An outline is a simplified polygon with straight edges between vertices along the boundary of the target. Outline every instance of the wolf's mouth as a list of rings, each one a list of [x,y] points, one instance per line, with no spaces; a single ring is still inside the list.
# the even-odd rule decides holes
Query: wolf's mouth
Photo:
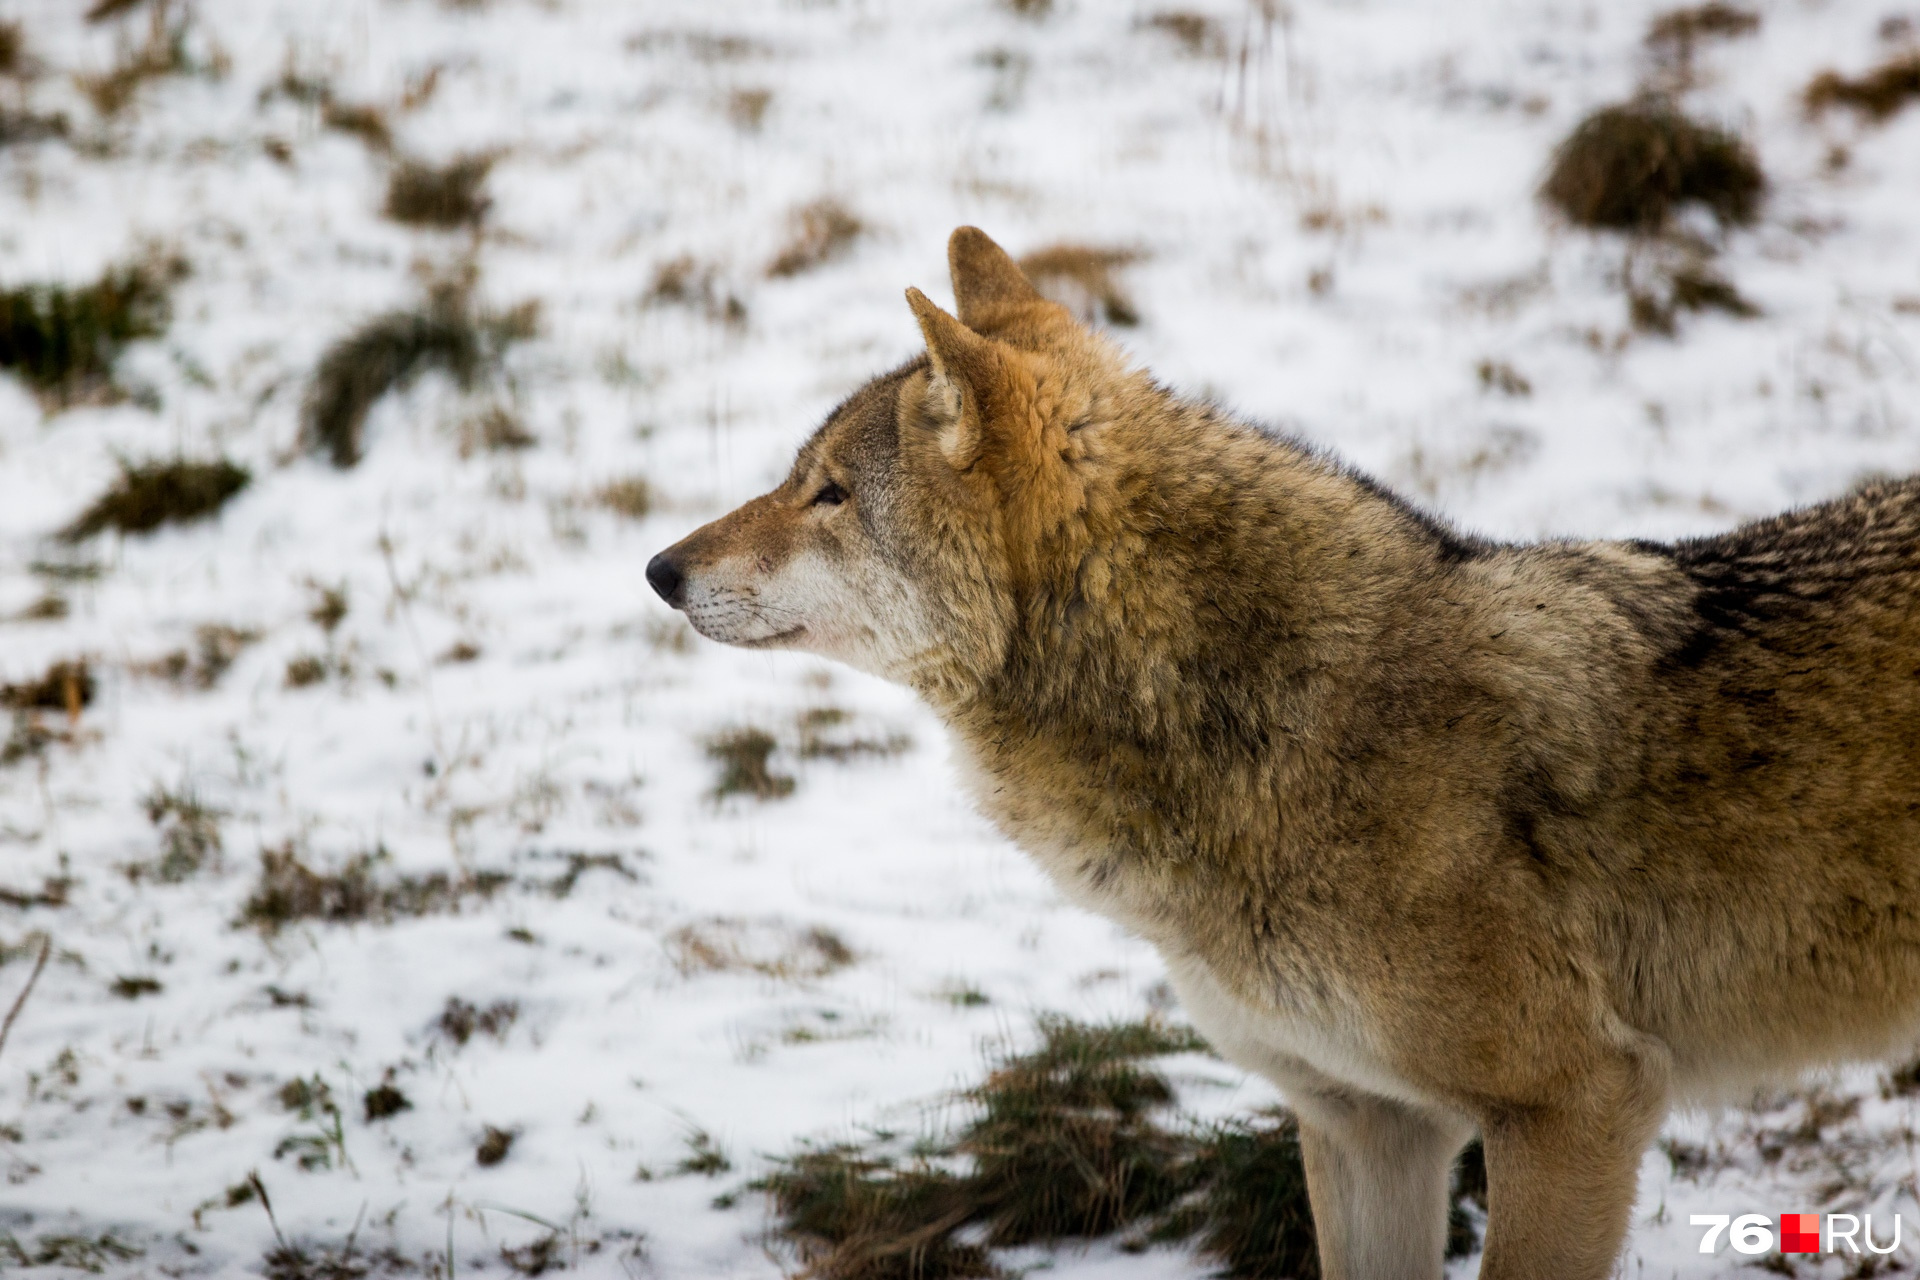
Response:
[[[806,630],[805,625],[798,625],[786,630],[769,636],[732,642],[738,647],[754,649],[770,647],[796,638],[804,634]]]

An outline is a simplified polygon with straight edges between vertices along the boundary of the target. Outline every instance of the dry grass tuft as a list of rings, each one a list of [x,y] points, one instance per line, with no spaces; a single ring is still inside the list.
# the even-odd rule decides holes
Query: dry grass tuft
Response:
[[[518,1131],[487,1125],[475,1153],[476,1162],[483,1167],[491,1167],[499,1164],[505,1160],[518,1136]]]
[[[195,628],[194,650],[177,649],[156,660],[135,665],[135,670],[141,674],[160,677],[176,684],[205,689],[212,688],[246,648],[261,638],[260,632],[224,624],[205,624]]]
[[[529,449],[537,446],[539,442],[517,415],[499,404],[492,404],[475,415],[465,418],[459,423],[456,434],[456,451],[463,460],[481,452],[508,452]]]
[[[1159,32],[1176,39],[1187,53],[1193,55],[1222,55],[1226,50],[1226,41],[1218,23],[1208,15],[1192,10],[1162,10],[1139,20],[1138,27]]]
[[[509,345],[532,336],[537,328],[537,306],[529,303],[500,314],[473,311],[464,289],[441,289],[422,310],[389,312],[374,318],[328,347],[316,369],[303,406],[303,442],[308,449],[326,451],[335,467],[352,467],[360,459],[364,421],[378,399],[434,369],[448,374],[464,389],[470,389],[490,370],[497,367]]]
[[[543,1235],[524,1245],[512,1246],[503,1243],[500,1247],[501,1258],[514,1273],[529,1276],[539,1276],[551,1271],[567,1270],[566,1255],[567,1239],[557,1230]]]
[[[1200,1230],[1202,1251],[1224,1263],[1220,1277],[1314,1277],[1318,1275],[1317,1241],[1310,1211],[1296,1123],[1281,1113],[1265,1124],[1227,1123],[1216,1128],[1193,1158],[1206,1183],[1192,1212],[1204,1223]]]
[[[1052,12],[1053,0],[1000,0],[1003,7],[1018,16],[1029,20],[1038,21],[1044,19]]]
[[[85,13],[85,20],[89,23],[99,23],[124,14],[140,6],[145,0],[96,0]]]
[[[101,116],[112,117],[123,111],[149,82],[171,76],[193,74],[199,69],[187,52],[187,34],[191,19],[190,12],[175,20],[171,0],[153,0],[147,34],[141,45],[123,49],[115,65],[102,74],[75,76],[76,84]]]
[[[645,518],[653,508],[653,497],[651,485],[643,476],[633,475],[608,481],[593,492],[593,503],[623,517],[636,520]]]
[[[498,1000],[482,1008],[458,997],[449,997],[435,1024],[437,1031],[457,1047],[464,1047],[477,1031],[497,1041],[503,1041],[521,1012],[518,1003],[510,1000]]]
[[[98,686],[86,658],[52,663],[41,676],[19,683],[0,683],[0,706],[17,711],[49,711],[64,712],[71,718],[77,718],[83,709],[92,703]]]
[[[120,1240],[110,1231],[94,1237],[65,1234],[46,1234],[24,1245],[10,1232],[0,1232],[0,1268],[9,1265],[21,1268],[56,1267],[93,1274],[103,1273],[111,1265],[125,1263],[142,1256],[143,1251]]]
[[[161,982],[148,975],[118,976],[109,987],[110,993],[120,999],[134,1000],[146,995],[159,994],[164,988]]]
[[[1103,318],[1109,324],[1129,326],[1139,323],[1138,310],[1114,277],[1117,270],[1139,260],[1139,252],[1125,249],[1103,249],[1077,244],[1063,243],[1039,249],[1020,258],[1019,266],[1040,292],[1078,314],[1087,323]]]
[[[173,461],[136,464],[121,463],[122,475],[113,485],[59,533],[69,543],[82,541],[110,529],[123,533],[143,534],[171,523],[189,523],[211,517],[250,483],[250,471],[223,458],[213,462]]]
[[[1654,17],[1645,35],[1645,45],[1657,53],[1683,63],[1689,61],[1696,45],[1706,39],[1729,39],[1749,35],[1758,30],[1762,19],[1757,13],[1715,0],[1704,4],[1672,10]]]
[[[1628,291],[1629,321],[1636,330],[1670,337],[1677,331],[1678,314],[1714,310],[1739,318],[1751,318],[1760,314],[1760,309],[1739,293],[1735,286],[1706,263],[1696,262],[1678,267],[1658,278],[1652,287],[1632,286]]]
[[[278,848],[262,849],[260,879],[243,907],[238,922],[270,935],[292,922],[310,920],[323,923],[388,922],[396,918],[456,911],[468,897],[489,898],[511,878],[496,872],[462,872],[458,877],[437,871],[426,876],[376,875],[389,859],[384,849],[351,857],[338,871],[318,872],[301,860],[290,841]]]
[[[1723,225],[1744,225],[1753,222],[1766,187],[1765,177],[1751,149],[1734,134],[1692,120],[1670,104],[1654,99],[1601,108],[1587,117],[1559,147],[1540,194],[1579,226],[1644,233],[1662,232],[1682,205],[1697,204],[1709,209]]]
[[[675,1166],[674,1171],[679,1174],[717,1177],[732,1170],[733,1166],[725,1151],[714,1137],[704,1129],[694,1128],[684,1137],[688,1153]]]
[[[308,611],[307,617],[330,637],[349,613],[349,601],[345,581],[333,587],[310,581],[307,586],[314,592],[314,602]]]
[[[161,831],[161,854],[151,867],[153,875],[162,883],[179,883],[189,879],[209,865],[218,863],[223,848],[220,821],[224,814],[203,802],[190,787],[173,790],[156,786],[143,802],[149,822]]]
[[[366,1091],[363,1097],[364,1118],[369,1123],[388,1118],[403,1111],[412,1109],[412,1103],[401,1090],[388,1081]]]
[[[762,126],[773,95],[771,90],[763,88],[731,90],[726,100],[726,114],[733,125],[744,132],[758,132]]]
[[[15,76],[23,74],[27,68],[26,43],[22,26],[17,20],[0,22],[0,75]]]
[[[393,137],[385,114],[380,108],[365,104],[346,104],[328,100],[323,108],[321,119],[325,127],[358,137],[372,150],[385,154],[392,149]]]
[[[261,1273],[265,1280],[366,1280],[370,1277],[387,1277],[419,1274],[422,1268],[390,1247],[369,1251],[361,1249],[355,1239],[351,1236],[340,1244],[281,1240],[265,1254]]]
[[[283,681],[284,687],[290,689],[306,688],[323,682],[329,674],[329,666],[325,658],[310,654],[301,654],[289,659],[286,665]]]
[[[829,1280],[891,1280],[896,1277],[976,1277],[1001,1275],[988,1248],[1099,1235],[1160,1221],[1169,1224],[1168,1238],[1190,1234],[1203,1222],[1198,1212],[1174,1213],[1183,1200],[1201,1190],[1194,1137],[1163,1126],[1153,1117],[1173,1100],[1170,1084],[1141,1060],[1199,1047],[1191,1035],[1144,1023],[1091,1026],[1056,1019],[1042,1022],[1043,1043],[1034,1053],[1003,1059],[982,1084],[962,1095],[979,1114],[949,1141],[919,1143],[914,1158],[896,1158],[881,1144],[814,1149],[783,1161],[754,1187],[769,1193],[781,1218],[779,1230],[797,1249],[810,1275]],[[1294,1212],[1304,1215],[1304,1178],[1296,1172],[1302,1195]]]
[[[712,320],[736,327],[744,324],[747,318],[747,304],[720,283],[718,270],[712,264],[702,264],[689,255],[682,255],[659,264],[647,292],[642,296],[642,305],[652,307],[672,305],[698,307]]]
[[[767,267],[766,275],[775,278],[791,277],[815,268],[848,252],[855,241],[868,230],[864,222],[838,201],[827,197],[798,208],[791,216],[792,234],[788,243]]]
[[[852,718],[847,712],[838,708],[824,707],[810,709],[797,718],[800,737],[795,753],[802,759],[828,759],[843,763],[861,756],[890,757],[910,749],[913,744],[910,735],[891,731],[882,737],[864,736],[846,729]]]
[[[401,161],[391,176],[382,213],[393,220],[412,225],[448,229],[476,226],[483,220],[492,202],[482,190],[496,157],[484,154],[459,156],[443,167],[412,160]]]
[[[30,143],[66,137],[69,131],[67,119],[62,114],[46,115],[0,108],[0,147],[21,143]]]
[[[721,765],[721,774],[712,793],[716,800],[742,794],[765,800],[787,797],[794,791],[796,783],[791,776],[772,772],[768,761],[776,745],[775,738],[759,728],[741,728],[723,734],[709,741],[706,747],[707,755]]]
[[[1484,359],[1476,365],[1476,374],[1483,392],[1496,392],[1510,397],[1523,398],[1532,394],[1531,382],[1508,362]]]
[[[904,1164],[871,1157],[851,1145],[806,1151],[782,1161],[778,1170],[753,1185],[770,1196],[782,1220],[779,1229],[807,1265],[804,1274],[821,1280],[956,1280],[1004,1275],[982,1245],[956,1240],[956,1230],[971,1220],[973,1207],[966,1198],[964,1183],[949,1172],[924,1163]]]
[[[1173,1091],[1163,1075],[1140,1066],[1140,1059],[1200,1048],[1191,1034],[1173,1034],[1151,1022],[1094,1026],[1055,1019],[1042,1021],[1043,1043],[1035,1052],[1007,1060],[964,1096],[983,1110],[954,1147],[975,1160],[968,1186],[977,1217],[986,1220],[988,1243],[999,1246],[1108,1234],[1170,1207],[1187,1187],[1181,1171],[1188,1154],[1179,1136],[1152,1122],[1150,1113],[1173,1102]]]
[[[185,264],[178,259],[157,258],[135,265],[111,269],[87,286],[33,285],[0,290],[0,368],[19,375],[49,406],[60,407],[79,402],[119,398],[111,378],[114,362],[128,342],[162,335],[169,321],[169,293],[172,285],[185,274]]]
[[[800,929],[775,921],[759,921],[720,918],[688,924],[668,935],[665,947],[681,975],[723,972],[750,972],[779,980],[804,981],[822,978],[855,962],[857,955],[834,931],[818,926]]]
[[[1884,121],[1903,109],[1910,100],[1920,98],[1920,53],[1909,53],[1892,59],[1859,78],[1847,78],[1834,71],[1821,72],[1808,86],[1802,97],[1809,115],[1820,115],[1830,108],[1843,106],[1858,112],[1875,122]]]

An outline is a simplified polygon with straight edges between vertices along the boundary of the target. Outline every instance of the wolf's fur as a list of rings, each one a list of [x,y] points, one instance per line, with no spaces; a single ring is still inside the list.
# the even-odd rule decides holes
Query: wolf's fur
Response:
[[[963,227],[949,246],[958,319],[909,291],[929,353],[853,394],[802,449],[787,482],[665,551],[649,574],[703,634],[729,643],[810,649],[912,685],[950,725],[979,805],[1073,897],[1155,942],[1196,1023],[1227,1056],[1278,1081],[1298,1110],[1325,1274],[1333,1280],[1440,1275],[1448,1162],[1477,1128],[1490,1168],[1487,1280],[1601,1277],[1611,1269],[1627,1223],[1640,1155],[1673,1102],[1706,1099],[1821,1063],[1886,1056],[1920,1037],[1920,482],[1874,484],[1837,501],[1686,543],[1495,544],[1463,537],[1319,454],[1171,394],[1037,293],[984,234]]]

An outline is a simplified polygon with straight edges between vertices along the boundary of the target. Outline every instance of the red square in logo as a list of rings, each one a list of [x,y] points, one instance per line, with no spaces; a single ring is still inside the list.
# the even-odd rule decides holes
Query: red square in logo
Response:
[[[1782,1253],[1818,1253],[1820,1249],[1820,1215],[1811,1213],[1780,1214],[1780,1249]]]

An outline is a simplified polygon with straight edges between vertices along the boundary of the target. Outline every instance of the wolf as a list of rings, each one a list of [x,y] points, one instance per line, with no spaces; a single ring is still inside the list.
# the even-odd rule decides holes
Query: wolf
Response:
[[[785,482],[654,556],[647,580],[705,638],[747,648],[805,650],[912,687],[949,727],[964,780],[983,812],[1072,898],[1153,942],[1194,1024],[1226,1057],[1276,1082],[1296,1112],[1323,1275],[1332,1280],[1441,1276],[1450,1164],[1475,1133],[1482,1137],[1490,1191],[1481,1275],[1488,1280],[1599,1280],[1616,1265],[1644,1151],[1671,1107],[1718,1101],[1827,1063],[1887,1058],[1920,1040],[1920,481],[1873,482],[1840,499],[1689,541],[1503,543],[1461,533],[1323,453],[1172,392],[1038,291],[982,231],[962,226],[948,245],[955,314],[908,289],[926,352],[852,393],[804,444]]]

